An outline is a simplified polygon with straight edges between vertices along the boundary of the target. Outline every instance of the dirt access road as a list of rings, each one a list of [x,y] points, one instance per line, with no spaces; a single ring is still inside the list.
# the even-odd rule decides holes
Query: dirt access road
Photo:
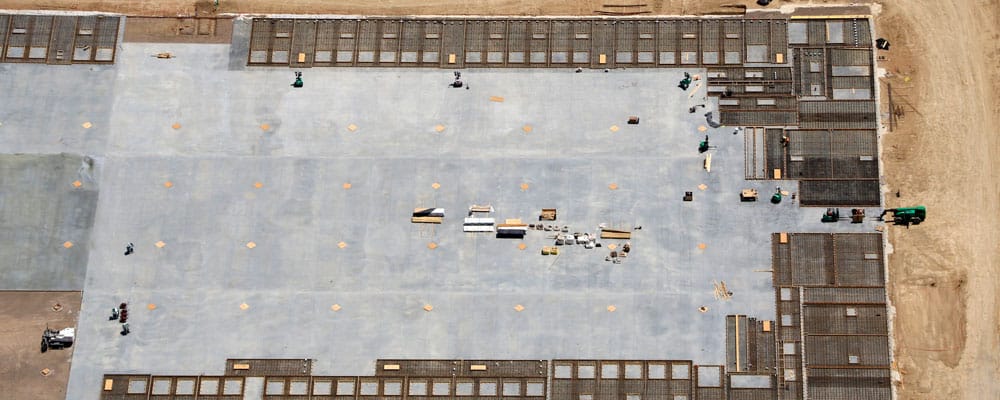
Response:
[[[1000,176],[995,154],[1000,154],[1000,103],[994,98],[1000,78],[1000,0],[897,0],[854,2],[874,5],[877,32],[893,44],[881,65],[890,75],[883,80],[883,111],[888,112],[884,83],[891,83],[895,102],[904,113],[895,132],[885,135],[883,155],[890,206],[927,205],[929,221],[909,229],[893,227],[888,232],[895,251],[890,258],[890,294],[896,309],[894,322],[897,366],[901,379],[897,384],[900,399],[1000,399],[1000,278],[996,277],[1000,258]],[[219,13],[290,13],[378,15],[456,14],[469,15],[590,15],[609,9],[605,4],[647,4],[637,10],[656,15],[683,15],[733,11],[732,4],[756,7],[751,0],[442,0],[300,0],[289,3],[271,0],[220,0]],[[212,3],[175,0],[0,0],[0,9],[91,10],[149,16],[207,15],[215,11]],[[770,8],[798,5],[829,5],[846,3],[818,0],[775,0]]]

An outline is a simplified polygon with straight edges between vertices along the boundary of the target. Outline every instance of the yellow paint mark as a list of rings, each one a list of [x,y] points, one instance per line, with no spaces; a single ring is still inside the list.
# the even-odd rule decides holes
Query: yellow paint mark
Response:
[[[347,247],[347,244],[344,242],[342,241],[338,243],[337,246],[342,249]]]
[[[610,131],[615,132],[619,131],[620,128],[616,125],[612,125],[609,129]]]
[[[90,122],[83,122],[81,126],[86,129],[88,129],[92,127],[94,125]]]
[[[523,131],[527,133],[528,133],[532,132],[533,128],[531,125],[524,125],[522,128]]]
[[[352,123],[353,124],[348,125],[347,128],[349,131],[353,132],[357,130],[358,128],[358,126]]]
[[[159,248],[163,248],[166,245],[165,242],[161,241],[159,241],[154,244],[154,245]]]
[[[706,249],[707,245],[704,243],[700,243],[697,245],[698,249],[702,250]]]
[[[617,247],[617,245],[613,243],[606,246],[610,250],[615,250]]]
[[[71,241],[67,241],[63,243],[63,247],[68,249],[72,247],[73,247],[73,243]]]
[[[616,183],[612,183],[608,185],[608,188],[611,190],[617,190],[619,188],[617,184]]]
[[[171,127],[176,130],[180,129],[181,128],[181,124],[179,123],[174,123]]]
[[[249,306],[248,304],[244,302],[245,303],[241,303],[239,307],[242,310],[246,310],[250,307]]]
[[[331,310],[336,312],[337,311],[341,310],[342,308],[339,304],[335,304],[331,306]]]
[[[77,188],[81,187],[83,183],[78,180],[77,180],[73,182],[72,181],[72,185]]]
[[[270,125],[265,123],[266,124],[261,124],[260,127],[261,130],[266,131],[270,129]]]
[[[427,248],[431,249],[432,250],[437,248],[439,246],[435,243],[433,242],[429,242],[431,243],[428,243]]]
[[[609,305],[607,308],[607,311],[610,312],[615,312],[617,308],[613,305]]]
[[[433,306],[430,304],[425,304],[423,307],[424,310],[428,312],[432,311],[433,310]]]
[[[698,187],[699,189],[703,191],[707,189],[707,185],[703,184],[700,184]]]
[[[167,181],[162,185],[166,188],[171,188],[175,185],[170,181]]]
[[[252,241],[251,241],[246,244],[246,247],[252,249],[256,247],[257,245]]]
[[[522,191],[526,191],[529,189],[530,185],[527,183],[522,183],[521,185],[520,183],[520,188]]]
[[[490,101],[495,102],[504,102],[504,97],[498,96],[491,96],[489,99]]]
[[[442,186],[437,182],[436,182],[432,184],[431,187],[436,190],[440,188]]]
[[[263,187],[263,183],[258,181],[259,182],[255,182],[253,186],[258,189],[262,188]]]
[[[348,190],[346,189],[351,189],[352,185],[351,183],[345,183],[342,185],[343,189]]]
[[[703,132],[707,131],[707,127],[703,125],[699,125],[697,129],[698,131]]]
[[[150,302],[147,306],[147,309],[151,310],[151,311],[156,309],[158,307],[155,304],[151,303]]]
[[[435,129],[437,132],[441,132],[445,130],[445,126],[440,124],[439,124],[435,126]]]
[[[522,312],[525,308],[525,307],[519,304],[518,304],[513,308],[518,312]]]
[[[527,246],[525,243],[521,243],[517,246],[519,250],[525,250]]]

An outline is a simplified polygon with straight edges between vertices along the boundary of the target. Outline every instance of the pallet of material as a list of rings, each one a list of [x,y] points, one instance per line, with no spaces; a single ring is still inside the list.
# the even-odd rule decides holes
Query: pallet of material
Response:
[[[600,238],[605,239],[631,239],[631,232],[629,231],[610,229],[602,229],[601,231]]]
[[[541,214],[539,220],[545,220],[552,221],[556,220],[557,216],[557,209],[553,208],[543,208],[541,212]]]
[[[505,235],[515,235],[522,236],[526,235],[528,229],[528,225],[524,224],[508,223],[503,224],[498,224],[496,227],[498,234]]]
[[[445,210],[442,208],[415,208],[413,212],[413,217],[444,217]]]
[[[485,217],[468,217],[464,219],[464,225],[491,225],[491,226],[495,224],[495,218]]]
[[[489,213],[494,211],[494,208],[490,205],[474,205],[470,206],[469,210],[474,213],[479,212]]]
[[[443,221],[443,217],[421,217],[415,216],[411,218],[411,223],[420,223],[441,224]]]
[[[495,232],[495,227],[491,225],[463,225],[463,231],[472,233],[485,232],[489,233],[490,232]]]

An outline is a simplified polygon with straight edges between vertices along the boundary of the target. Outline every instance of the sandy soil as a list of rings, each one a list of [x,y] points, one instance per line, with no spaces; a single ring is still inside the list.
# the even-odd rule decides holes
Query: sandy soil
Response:
[[[889,189],[888,206],[927,205],[929,221],[909,229],[892,227],[889,235],[896,252],[890,256],[891,295],[896,308],[895,330],[897,364],[903,379],[899,387],[900,399],[1000,399],[1000,345],[1000,301],[998,227],[1000,223],[1000,182],[996,154],[1000,154],[1000,105],[995,98],[1000,77],[1000,1],[887,1],[877,20],[877,31],[893,43],[883,67],[892,75],[883,81],[892,85],[894,105],[900,105],[905,113],[894,133],[887,134],[884,141],[884,159]]]
[[[901,379],[897,384],[900,399],[1000,399],[1000,280],[996,266],[1000,265],[1000,178],[994,154],[1000,154],[1000,104],[994,96],[1000,76],[1000,0],[896,0],[877,2],[876,30],[893,44],[882,65],[890,75],[882,81],[892,85],[895,104],[905,112],[895,132],[885,135],[884,158],[889,206],[927,205],[930,219],[910,229],[891,227],[888,234],[895,250],[890,259],[890,294],[896,309],[894,322],[897,365]],[[397,15],[432,14],[528,15],[595,15],[595,11],[613,10],[604,4],[648,4],[635,10],[666,15],[733,12],[732,4],[754,7],[753,0],[441,0],[298,0],[290,3],[270,0],[221,0],[217,12],[208,1],[172,0],[0,0],[0,9],[28,9],[97,10],[147,16],[209,15],[213,13],[290,13]],[[821,0],[777,0],[770,8],[793,3],[822,5],[844,3]]]
[[[65,398],[73,348],[54,350],[40,354],[40,342],[42,333],[47,326],[53,329],[59,329],[76,326],[82,296],[80,292],[14,292],[0,291],[0,394],[1,398],[15,400],[56,400]],[[62,309],[56,313],[52,308],[55,303],[62,304]],[[47,376],[42,376],[41,371],[47,367],[52,372]]]

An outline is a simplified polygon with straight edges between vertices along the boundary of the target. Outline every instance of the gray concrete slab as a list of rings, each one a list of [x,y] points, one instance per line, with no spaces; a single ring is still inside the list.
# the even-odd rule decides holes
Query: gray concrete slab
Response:
[[[98,201],[99,166],[89,159],[70,154],[40,155],[13,155],[0,155],[0,244],[0,290],[82,290],[86,273],[91,233]]]
[[[68,392],[81,399],[96,398],[101,374],[113,372],[168,374],[221,374],[226,357],[315,358],[314,374],[370,374],[378,357],[534,359],[568,358],[689,359],[709,365],[724,362],[724,315],[774,316],[769,234],[780,231],[870,231],[872,224],[819,224],[820,210],[765,202],[775,182],[743,180],[743,137],[727,127],[700,132],[705,112],[687,113],[689,106],[705,103],[704,90],[683,92],[675,87],[685,70],[560,71],[556,70],[479,70],[462,72],[469,89],[448,89],[452,71],[384,69],[305,69],[305,88],[291,89],[291,69],[235,68],[229,45],[126,44],[121,47],[114,71],[92,71],[115,89],[88,106],[103,119],[97,136],[68,146],[80,153],[95,154],[102,166],[101,192],[92,239],[76,352]],[[630,257],[620,266],[603,261],[608,249],[563,248],[559,257],[540,256],[540,246],[553,244],[544,232],[532,232],[522,241],[461,233],[464,210],[473,203],[491,203],[498,217],[533,221],[542,207],[559,208],[559,222],[577,231],[594,231],[599,224],[642,228],[634,233]],[[56,132],[79,126],[76,118],[28,112],[16,118],[18,125]],[[52,142],[54,133],[3,138],[10,151],[44,152],[66,148]],[[122,338],[105,314],[120,301],[130,301],[132,334]],[[448,209],[444,225],[410,225],[410,211],[421,205]],[[28,91],[33,68],[9,66],[13,90]],[[711,136],[712,172],[706,172],[696,146],[706,133]],[[713,283],[723,280],[734,294],[732,301],[715,299]],[[759,188],[762,202],[739,203],[739,189]],[[63,107],[65,96],[43,92],[37,102]],[[120,246],[134,241],[137,253],[124,258]],[[149,55],[170,50],[177,58],[162,61]],[[694,191],[694,202],[681,202],[684,191]],[[641,117],[640,125],[625,124],[632,114]]]

